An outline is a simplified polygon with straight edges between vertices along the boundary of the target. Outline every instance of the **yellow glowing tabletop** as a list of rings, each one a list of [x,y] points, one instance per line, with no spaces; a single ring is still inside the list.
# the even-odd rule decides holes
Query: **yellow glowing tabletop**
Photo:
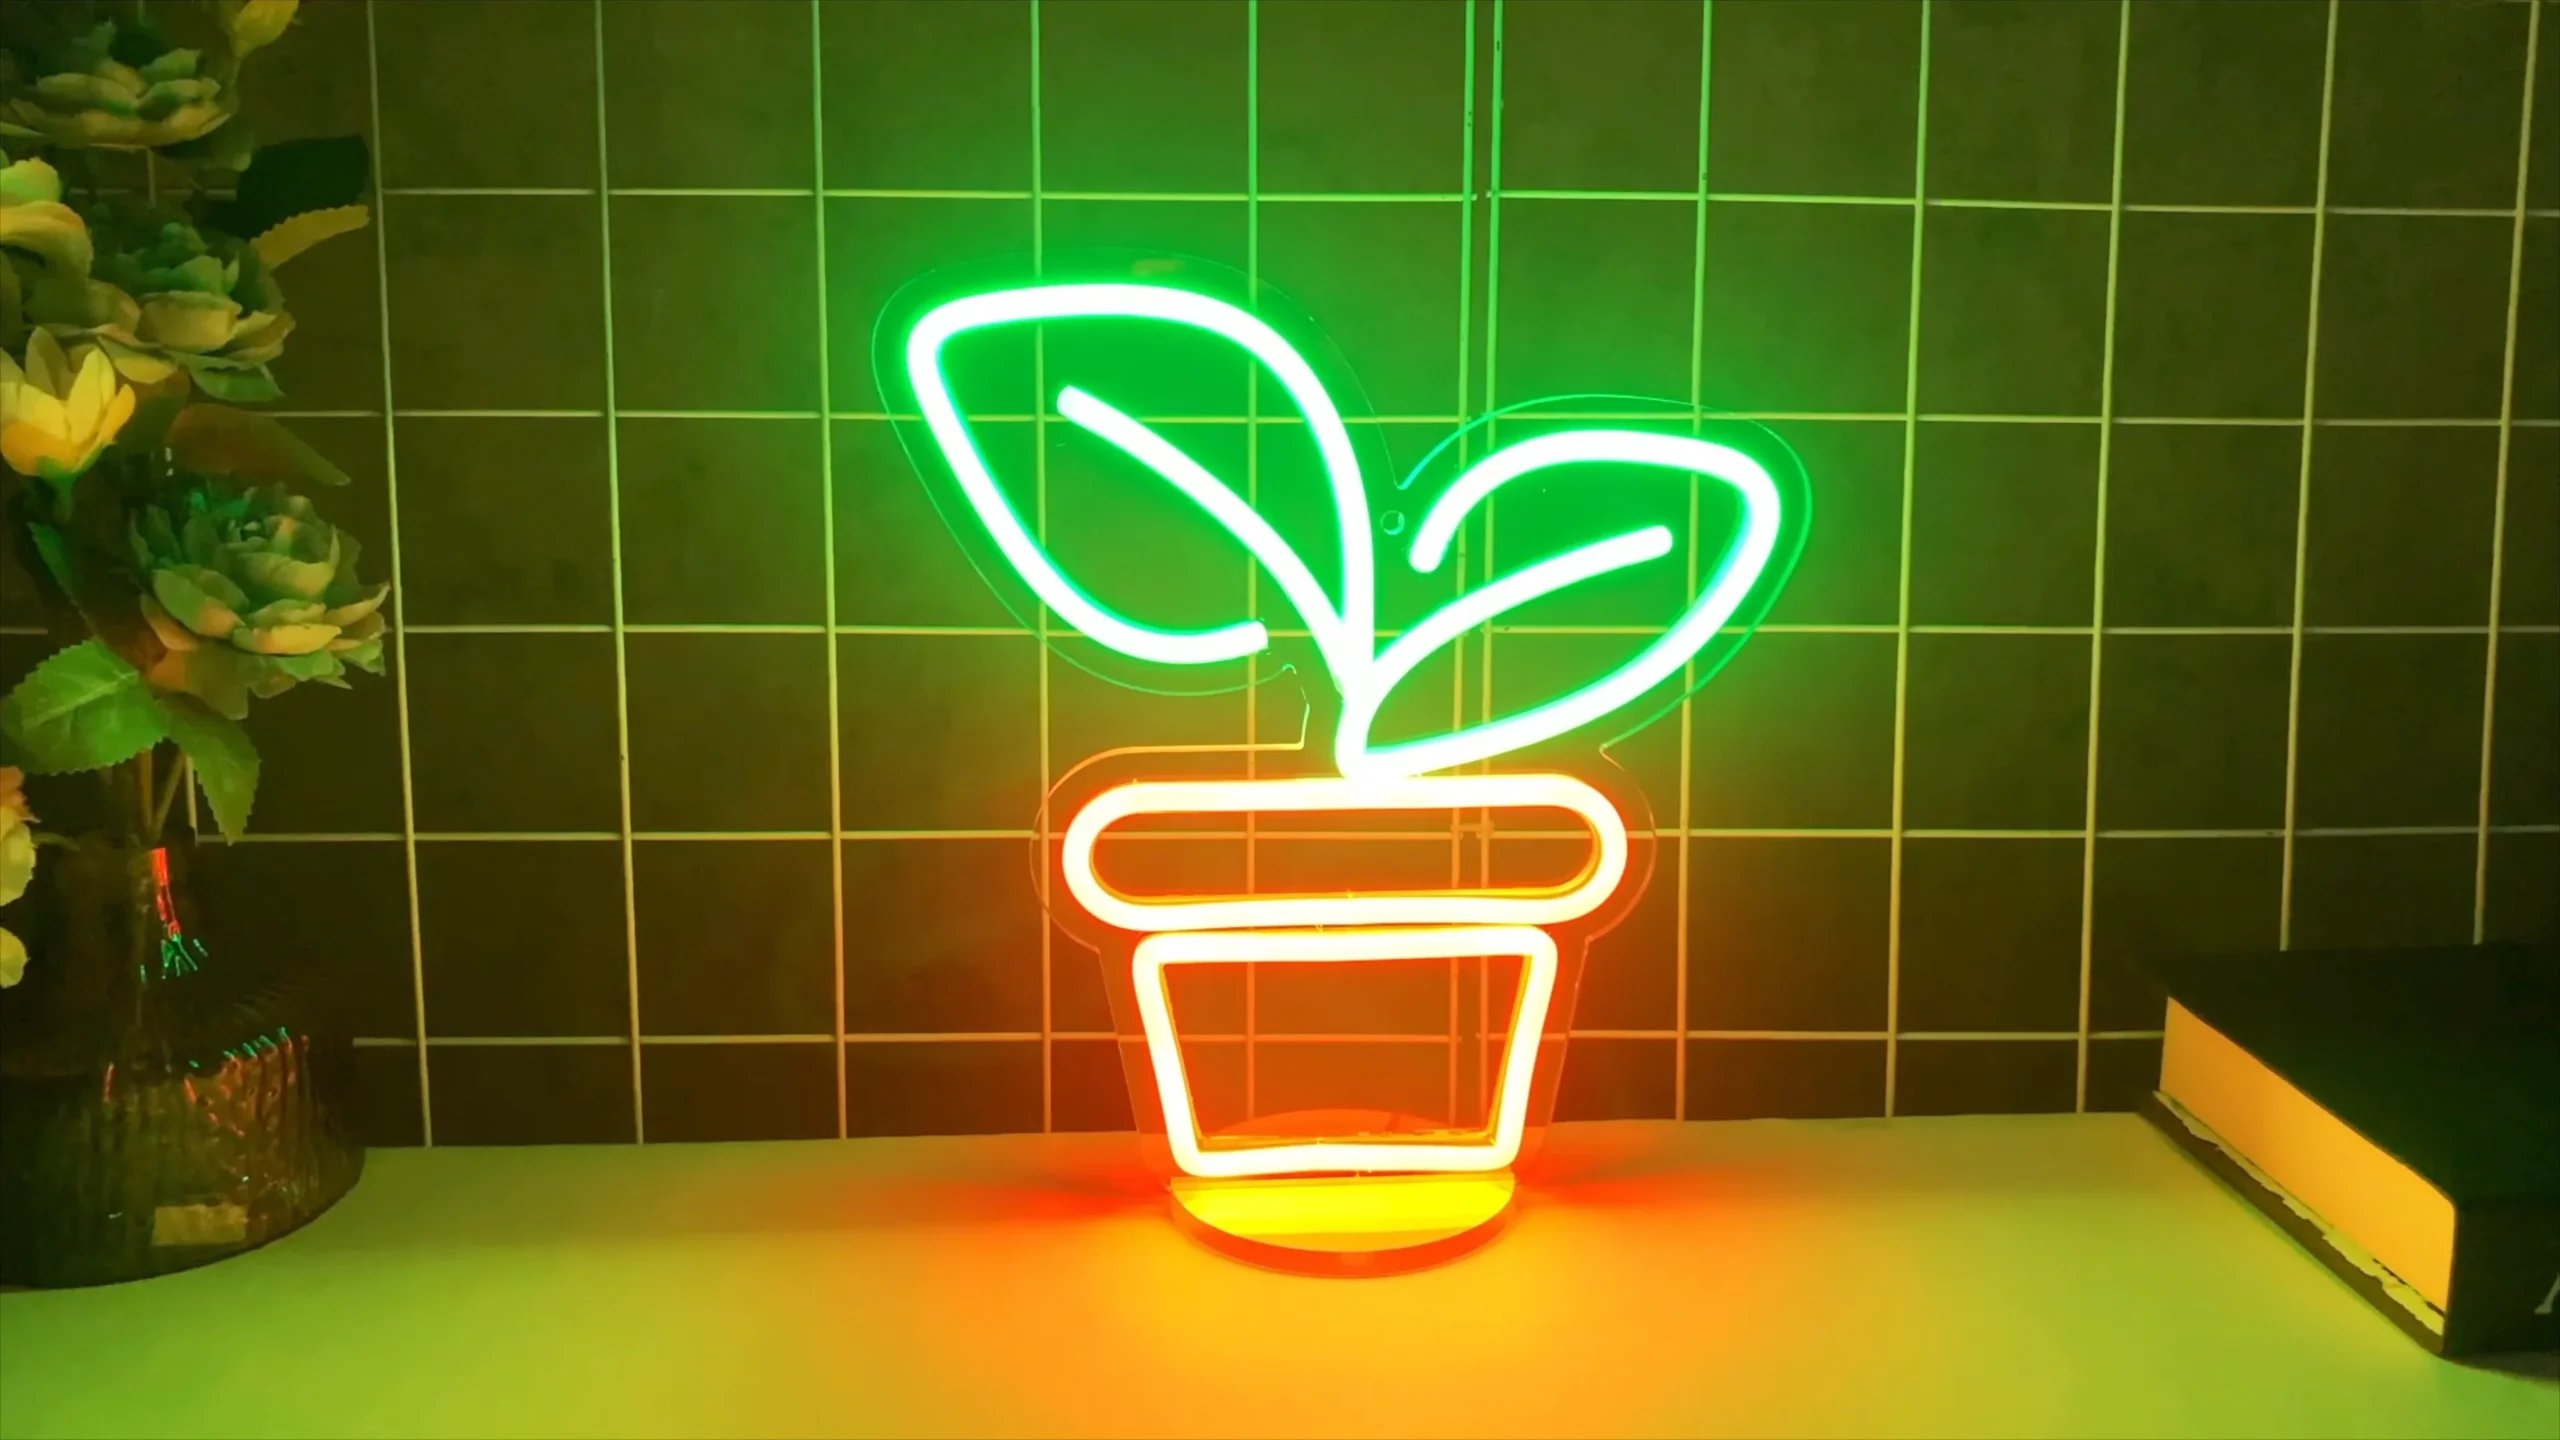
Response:
[[[2135,1118],[2058,1116],[1807,1123],[1559,1125],[1501,1240],[1450,1267],[1380,1280],[1312,1279],[1265,1272],[1215,1256],[1170,1227],[1124,1136],[998,1137],[756,1145],[377,1152],[354,1196],[302,1234],[230,1264],[102,1291],[0,1294],[0,1436],[44,1435],[1843,1434],[2439,1434],[2560,1434],[2560,1384],[2444,1363],[2425,1354]]]

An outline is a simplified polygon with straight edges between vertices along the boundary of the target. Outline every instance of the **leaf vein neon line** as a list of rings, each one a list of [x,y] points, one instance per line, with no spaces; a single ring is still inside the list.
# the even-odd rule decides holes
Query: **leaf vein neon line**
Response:
[[[1343,616],[1329,603],[1309,568],[1257,511],[1187,455],[1141,423],[1078,388],[1068,386],[1058,398],[1061,414],[1156,472],[1209,513],[1261,561],[1306,622],[1330,670],[1337,675],[1361,675],[1370,667],[1370,657],[1360,652]]]

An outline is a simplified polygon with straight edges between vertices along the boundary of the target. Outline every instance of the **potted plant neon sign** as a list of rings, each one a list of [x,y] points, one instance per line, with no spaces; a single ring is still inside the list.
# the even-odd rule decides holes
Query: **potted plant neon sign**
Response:
[[[1401,509],[1373,514],[1369,487],[1386,469],[1339,402],[1360,392],[1309,325],[1284,339],[1286,301],[1194,263],[1179,280],[1062,276],[1054,263],[1040,279],[929,277],[891,301],[875,341],[875,370],[917,470],[964,550],[1030,629],[1071,631],[1095,648],[1070,659],[1145,667],[1154,676],[1231,672],[1288,633],[1252,615],[1182,625],[1105,596],[1048,541],[1045,497],[1032,476],[991,462],[987,421],[963,403],[955,358],[1008,336],[1107,333],[1121,343],[1097,371],[1130,377],[1241,360],[1264,388],[1272,421],[1306,437],[1330,508],[1330,555],[1292,545],[1243,484],[1095,391],[1024,366],[1048,415],[1209,526],[1259,568],[1296,619],[1326,685],[1308,687],[1330,718],[1329,773],[1202,775],[1166,750],[1115,752],[1062,778],[1045,813],[1072,812],[1047,854],[1063,924],[1102,954],[1138,1122],[1190,1228],[1235,1254],[1291,1268],[1386,1270],[1433,1262],[1481,1242],[1509,1209],[1511,1171],[1551,1110],[1580,966],[1590,939],[1633,905],[1651,866],[1643,800],[1609,764],[1498,771],[1492,761],[1579,734],[1631,710],[1656,719],[1713,674],[1768,610],[1802,546],[1809,510],[1801,467],[1767,430],[1652,401],[1684,431],[1556,426],[1551,401],[1496,413],[1536,434],[1467,458],[1494,416],[1463,428],[1399,483],[1442,480],[1407,535]],[[1325,965],[1502,957],[1516,977],[1480,1123],[1347,1131],[1332,1112],[1306,1124],[1213,1133],[1203,1122],[1173,1013],[1171,977],[1194,965]],[[1513,811],[1562,812],[1589,837],[1580,872],[1550,885],[1468,889],[1387,888],[1311,893],[1132,894],[1104,877],[1097,855],[1114,827],[1172,817]],[[1545,598],[1662,566],[1687,547],[1685,600],[1611,670],[1532,704],[1434,733],[1387,739],[1381,711],[1420,666],[1467,634]],[[1598,517],[1604,534],[1572,544],[1531,526],[1535,559],[1463,589],[1397,629],[1380,625],[1379,548],[1419,577],[1454,576],[1462,531],[1492,510],[1496,495],[1536,492]],[[1595,497],[1628,487],[1674,498],[1683,524],[1615,525]],[[1228,755],[1267,747],[1178,747]]]

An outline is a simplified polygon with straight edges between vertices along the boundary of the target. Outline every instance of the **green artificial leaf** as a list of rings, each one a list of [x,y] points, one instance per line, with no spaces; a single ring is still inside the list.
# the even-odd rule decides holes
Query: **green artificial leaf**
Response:
[[[168,732],[191,763],[225,838],[237,842],[245,832],[259,778],[260,759],[244,727],[188,695],[171,695],[163,701]]]
[[[280,399],[283,393],[266,368],[235,370],[207,366],[191,370],[192,378],[199,387],[216,399],[237,403],[262,403]]]
[[[38,774],[84,771],[119,763],[159,742],[167,733],[163,706],[150,694],[139,671],[103,643],[93,640],[62,650],[38,665],[5,699],[0,699],[0,735],[13,761]]]
[[[234,200],[214,208],[209,218],[223,232],[246,239],[257,237],[287,219],[309,212],[355,204],[365,198],[370,164],[365,142],[359,135],[287,141],[259,148],[241,175]]]
[[[341,487],[349,484],[348,476],[280,422],[265,415],[221,405],[201,404],[186,406],[167,426],[164,442],[177,466],[209,475],[226,476],[253,483],[293,485],[306,481]]]

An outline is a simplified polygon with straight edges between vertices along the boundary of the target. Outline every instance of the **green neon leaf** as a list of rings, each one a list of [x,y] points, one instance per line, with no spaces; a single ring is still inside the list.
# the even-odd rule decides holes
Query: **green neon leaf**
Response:
[[[1379,648],[1372,519],[1360,463],[1335,402],[1304,358],[1257,315],[1219,299],[1166,285],[1061,281],[993,289],[934,304],[896,333],[884,329],[879,371],[900,374],[912,394],[887,393],[895,412],[910,399],[962,498],[944,510],[955,527],[991,541],[1000,563],[1066,624],[1100,646],[1137,661],[1189,667],[1239,659],[1269,647],[1272,634],[1259,619],[1186,630],[1115,611],[1067,572],[994,474],[945,372],[947,346],[961,335],[1001,327],[1096,319],[1151,322],[1220,337],[1246,352],[1286,393],[1322,461],[1325,488],[1334,506],[1342,572],[1333,594],[1230,477],[1221,478],[1179,443],[1076,384],[1062,384],[1048,397],[1062,418],[1161,479],[1258,562],[1305,625],[1343,703],[1333,754],[1345,776],[1380,778],[1439,770],[1490,758],[1599,722],[1678,676],[1701,684],[1740,642],[1717,645],[1721,632],[1748,635],[1791,569],[1810,512],[1790,456],[1776,473],[1743,448],[1704,439],[1620,429],[1565,430],[1504,446],[1464,469],[1422,516],[1400,560],[1423,574],[1443,568],[1456,530],[1503,486],[1569,466],[1616,465],[1688,486],[1706,484],[1738,498],[1742,520],[1720,553],[1699,568],[1696,591],[1661,635],[1599,679],[1520,711],[1449,732],[1380,745],[1370,735],[1382,703],[1424,659],[1466,631],[1546,596],[1670,556],[1679,544],[1670,525],[1640,524],[1548,555],[1446,603]]]

